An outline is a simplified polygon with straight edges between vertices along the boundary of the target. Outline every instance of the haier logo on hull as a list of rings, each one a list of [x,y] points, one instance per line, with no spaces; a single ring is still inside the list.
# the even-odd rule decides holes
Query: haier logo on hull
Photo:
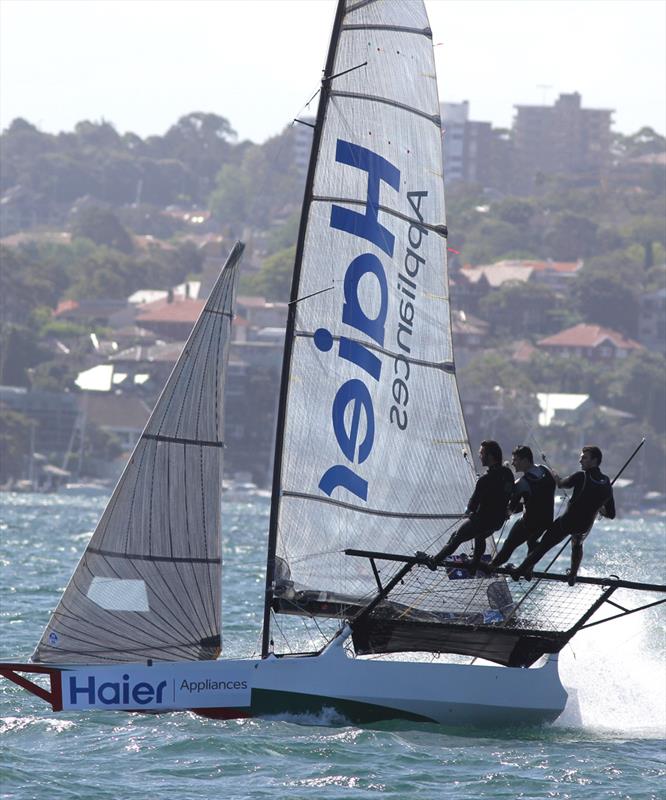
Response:
[[[156,686],[146,681],[142,681],[132,684],[129,675],[123,674],[121,681],[107,681],[99,684],[94,676],[89,676],[81,680],[74,676],[70,676],[68,681],[69,691],[69,701],[71,706],[82,705],[95,705],[99,703],[106,706],[120,706],[158,704],[162,704],[164,694],[167,684],[166,680],[159,682]]]
[[[361,377],[348,380],[340,386],[333,401],[332,412],[333,431],[341,451],[348,462],[362,464],[370,455],[374,442],[375,420],[372,398],[364,379],[368,376],[378,383],[383,365],[380,360],[367,346],[342,335],[339,340],[338,357],[354,364],[362,370]],[[397,192],[400,187],[400,171],[386,159],[366,148],[338,139],[336,149],[336,161],[366,172],[368,182],[366,210],[363,214],[336,205],[332,206],[330,223],[331,227],[372,243],[390,258],[394,255],[394,235],[378,221],[380,182],[384,182]],[[376,342],[382,348],[384,344],[386,319],[388,308],[388,289],[385,268],[376,254],[366,252],[355,257],[347,267],[344,277],[344,302],[342,308],[342,322]],[[327,469],[320,479],[319,488],[330,496],[336,488],[341,487],[367,502],[368,482],[346,464],[336,464]],[[359,296],[359,286],[362,279],[372,282],[377,300],[371,312],[363,308]],[[328,352],[333,346],[333,336],[326,328],[319,328],[314,335],[314,345],[322,352]],[[363,439],[359,442],[361,414],[365,420]]]

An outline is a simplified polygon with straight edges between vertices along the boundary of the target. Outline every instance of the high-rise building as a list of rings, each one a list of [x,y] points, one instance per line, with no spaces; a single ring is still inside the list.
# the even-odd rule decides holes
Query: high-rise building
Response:
[[[537,189],[542,176],[551,174],[573,175],[583,183],[596,183],[605,173],[610,163],[611,127],[612,109],[586,109],[581,107],[581,95],[576,92],[571,94],[561,94],[553,106],[539,106],[517,105],[512,130],[514,156],[512,188],[519,193],[531,193]]]
[[[458,103],[440,103],[443,137],[444,174],[446,183],[450,185],[458,181],[481,184],[485,188],[506,191],[510,180],[511,142],[507,132],[496,129],[488,122],[473,121],[469,119],[469,101]]]

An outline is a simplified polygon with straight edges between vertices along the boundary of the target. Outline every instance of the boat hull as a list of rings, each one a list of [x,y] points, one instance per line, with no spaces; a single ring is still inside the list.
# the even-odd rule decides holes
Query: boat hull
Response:
[[[563,711],[568,697],[559,678],[556,656],[550,657],[543,666],[526,669],[486,665],[380,661],[349,657],[339,642],[317,655],[250,660],[246,659],[171,663],[99,665],[51,668],[55,710],[116,710],[158,712],[190,710],[205,716],[222,719],[252,717],[318,717],[321,722],[366,724],[392,718],[449,725],[496,725],[537,724],[555,720]]]

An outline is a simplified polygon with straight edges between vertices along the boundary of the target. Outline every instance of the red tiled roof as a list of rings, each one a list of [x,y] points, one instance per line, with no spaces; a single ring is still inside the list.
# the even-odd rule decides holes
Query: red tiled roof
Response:
[[[189,323],[194,324],[205,305],[205,300],[186,298],[181,299],[175,299],[171,302],[160,300],[144,304],[138,313],[136,319],[141,322],[166,322]]]
[[[572,262],[537,261],[525,261],[524,264],[537,271],[552,270],[559,273],[568,273],[577,272],[582,266],[582,261]]]
[[[59,315],[78,308],[79,304],[77,301],[70,299],[59,301],[57,306],[52,315],[58,317]]]
[[[601,326],[582,323],[538,341],[538,345],[545,346],[580,347],[594,348],[608,340],[616,347],[627,349],[642,349],[642,345],[635,341],[627,338],[615,331]]]

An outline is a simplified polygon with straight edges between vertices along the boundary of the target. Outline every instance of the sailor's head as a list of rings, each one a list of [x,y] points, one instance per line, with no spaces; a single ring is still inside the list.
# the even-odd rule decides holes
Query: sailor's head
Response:
[[[532,450],[528,446],[522,445],[518,445],[512,452],[512,459],[511,464],[516,472],[524,472],[530,469],[534,463]]]
[[[495,440],[485,440],[481,442],[479,450],[479,458],[482,465],[488,467],[502,463],[502,451],[500,446]]]
[[[583,470],[588,470],[595,467],[599,467],[602,461],[602,451],[596,446],[586,445],[581,448],[580,463]]]

